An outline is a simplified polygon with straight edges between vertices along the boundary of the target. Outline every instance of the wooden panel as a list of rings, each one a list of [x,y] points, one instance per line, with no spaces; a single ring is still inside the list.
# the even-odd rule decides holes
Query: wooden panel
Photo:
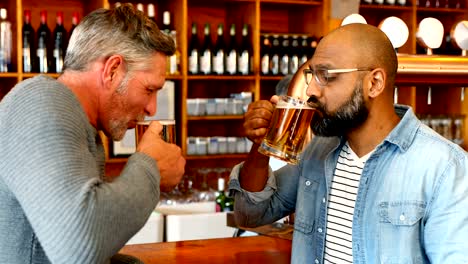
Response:
[[[246,91],[254,91],[254,81],[249,81],[236,80],[220,81],[213,80],[209,81],[207,80],[203,81],[201,80],[199,81],[191,80],[188,84],[188,89],[187,93],[189,98],[229,98],[231,93],[238,93]]]

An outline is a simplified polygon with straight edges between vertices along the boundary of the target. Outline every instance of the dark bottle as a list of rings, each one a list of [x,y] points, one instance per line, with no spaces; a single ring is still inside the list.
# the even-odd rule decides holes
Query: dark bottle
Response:
[[[70,39],[73,32],[80,21],[79,18],[79,13],[77,12],[73,12],[72,17],[72,26],[71,26],[69,34],[68,33],[69,38],[68,40]],[[69,41],[66,43],[68,44]]]
[[[237,64],[238,66],[237,55],[238,51],[237,48],[236,35],[235,24],[232,24],[230,28],[230,34],[229,32],[230,37],[228,49],[227,47],[226,52],[226,67],[225,69],[227,74],[233,75],[237,74]]]
[[[224,33],[223,24],[219,24],[218,26],[217,33],[217,38],[214,49],[213,53],[212,62],[213,62],[212,69],[213,73],[220,75],[223,75],[225,72],[225,50]]]
[[[262,35],[261,38],[261,74],[266,75],[270,74],[270,62],[271,44],[269,36],[270,35]]]
[[[234,200],[233,198],[226,195],[225,190],[225,179],[221,177],[219,178],[218,179],[218,190],[217,195],[215,200],[216,204],[216,211],[219,212],[233,211],[234,207]]]
[[[163,26],[161,30],[163,32],[168,35],[170,35],[172,30],[173,30],[171,23],[170,12],[168,11],[164,11],[163,14]]]
[[[34,54],[35,49],[34,44],[35,36],[35,32],[33,28],[30,23],[31,21],[31,10],[24,10],[24,23],[22,28],[23,44],[23,51],[22,55],[23,59],[23,72],[28,73],[33,71],[35,55]]]
[[[292,36],[290,53],[289,64],[289,74],[293,74],[297,72],[299,65],[299,48],[300,50],[299,40],[297,35],[294,35]]]
[[[280,40],[278,35],[273,35],[272,44],[271,60],[270,67],[270,73],[273,75],[278,75],[279,73],[280,50]]]
[[[189,67],[188,68],[189,74],[199,74],[200,65],[199,64],[199,57],[200,47],[197,30],[197,25],[194,21],[194,23],[192,23],[191,38],[188,53],[189,58],[188,59]]]
[[[239,51],[238,58],[238,73],[242,75],[246,75],[250,74],[251,54],[252,56],[248,27],[247,23],[243,25],[242,34],[242,42],[241,47]]]
[[[203,74],[210,74],[212,73],[211,68],[212,70],[212,46],[210,30],[210,24],[206,23],[204,29],[204,39],[203,46],[200,52],[200,73]]]
[[[53,33],[54,39],[53,51],[52,72],[54,72],[58,73],[62,72],[65,52],[66,50],[66,45],[67,33],[63,25],[63,12],[57,12],[56,21],[56,26]]]
[[[289,70],[290,50],[289,37],[288,35],[284,35],[281,40],[281,54],[280,58],[279,65],[280,74],[285,75],[289,74]]]
[[[37,58],[37,71],[41,73],[46,73],[50,72],[50,65],[52,49],[51,46],[51,33],[49,28],[47,25],[47,11],[44,10],[40,12],[40,25],[37,32],[38,37],[37,42],[37,50],[36,54]]]
[[[308,38],[307,35],[302,35],[301,38],[300,52],[299,65],[303,65],[309,59],[308,55],[310,46],[308,42]]]

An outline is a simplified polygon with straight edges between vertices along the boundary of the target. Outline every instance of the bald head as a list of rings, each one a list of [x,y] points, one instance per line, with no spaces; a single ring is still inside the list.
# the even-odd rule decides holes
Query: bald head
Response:
[[[383,68],[387,74],[386,86],[393,86],[397,70],[398,64],[396,53],[389,39],[379,28],[365,24],[350,24],[340,27],[331,32],[321,40],[316,50],[318,51],[323,48],[327,49],[332,47],[335,56],[340,56],[353,63],[355,67]]]

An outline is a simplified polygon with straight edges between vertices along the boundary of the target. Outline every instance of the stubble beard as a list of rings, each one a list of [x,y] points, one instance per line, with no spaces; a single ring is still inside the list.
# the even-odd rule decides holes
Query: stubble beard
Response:
[[[364,101],[363,92],[362,79],[356,84],[350,99],[337,109],[335,113],[331,113],[326,110],[327,106],[322,104],[315,99],[310,100],[315,103],[318,111],[314,116],[311,122],[311,128],[314,134],[318,136],[330,137],[337,136],[344,136],[349,132],[363,124],[369,115],[369,111]]]

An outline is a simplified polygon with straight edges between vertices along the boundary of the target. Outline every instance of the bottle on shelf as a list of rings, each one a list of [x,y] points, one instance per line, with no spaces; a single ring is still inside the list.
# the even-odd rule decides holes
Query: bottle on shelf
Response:
[[[213,49],[212,59],[213,65],[212,71],[214,74],[223,75],[225,72],[225,46],[223,28],[223,24],[219,24],[218,26],[217,33],[217,38],[215,44],[214,51]]]
[[[53,50],[52,72],[58,73],[62,72],[65,52],[66,50],[66,45],[67,33],[63,25],[63,12],[58,11],[56,17],[56,26],[53,32],[53,37],[54,41]]]
[[[231,197],[226,195],[225,190],[225,180],[223,177],[219,177],[218,180],[218,190],[217,195],[215,200],[216,204],[216,212],[222,212],[233,211],[234,203],[234,199]]]
[[[142,12],[145,13],[144,10],[144,5],[141,3],[137,3],[136,8],[137,10]]]
[[[238,62],[237,61],[237,55],[238,51],[237,50],[236,33],[235,24],[231,24],[230,31],[229,35],[230,35],[229,45],[226,51],[226,69],[225,69],[227,74],[233,75],[237,74],[237,66]]]
[[[0,8],[0,72],[7,72],[11,71],[11,65],[12,47],[13,49],[12,40],[12,33],[11,22],[7,20],[7,9],[4,8]]]
[[[306,35],[302,35],[301,38],[300,52],[299,65],[303,65],[309,59],[308,55],[309,51],[308,51],[310,46],[308,42],[308,36]]]
[[[371,5],[372,4],[372,0],[361,0],[361,4],[367,5]]]
[[[179,69],[180,63],[180,59],[181,53],[180,55],[180,50],[177,43],[177,35],[175,30],[171,30],[170,34],[174,42],[176,49],[174,53],[174,54],[169,57],[168,58],[168,64],[167,62],[168,70],[168,74],[175,75],[181,74],[180,73]]]
[[[280,40],[279,35],[273,35],[272,44],[271,60],[270,67],[270,73],[273,75],[278,75],[279,73],[280,50]]]
[[[43,10],[40,13],[40,25],[37,32],[37,50],[36,54],[37,58],[36,63],[37,61],[37,71],[40,73],[48,73],[49,71],[50,56],[49,54],[51,50],[51,32],[47,24],[47,11]]]
[[[244,23],[242,31],[242,40],[241,49],[239,50],[238,59],[238,73],[242,75],[246,75],[250,74],[251,64],[251,56],[252,56],[250,40],[249,36],[248,25]]]
[[[35,36],[35,32],[31,24],[31,10],[24,10],[24,23],[22,28],[23,46],[22,52],[23,64],[23,72],[27,73],[31,73],[33,70],[34,60],[35,56],[34,53],[35,49],[34,44]]]
[[[271,44],[270,40],[269,35],[266,34],[261,36],[261,73],[262,75],[266,75],[270,74],[270,60]]]
[[[169,11],[164,11],[163,14],[163,26],[161,30],[163,32],[168,35],[170,35],[170,34],[173,29],[171,24],[171,20],[170,13]]]
[[[396,4],[396,0],[385,0],[385,4],[387,5],[394,6]]]
[[[289,36],[284,34],[281,40],[281,56],[279,62],[279,66],[280,74],[285,75],[289,74],[289,66],[290,54]]]
[[[407,5],[407,1],[405,0],[397,0],[397,4],[400,6],[406,6]]]
[[[188,68],[189,74],[199,74],[199,59],[200,47],[197,30],[197,25],[194,21],[192,24],[191,34],[191,38],[188,53],[189,58],[188,61],[189,66]]]
[[[157,24],[155,8],[154,4],[150,3],[147,6],[147,14],[150,19]]]
[[[211,68],[212,70],[212,46],[210,30],[210,24],[206,23],[204,29],[204,39],[203,46],[200,53],[200,73],[203,74],[207,75],[212,73]]]
[[[68,43],[71,36],[76,27],[80,21],[79,18],[79,13],[77,12],[73,12],[72,17],[72,26],[71,26],[69,34],[68,33],[69,38],[67,42]]]
[[[299,48],[300,50],[299,40],[297,35],[294,35],[292,36],[290,53],[289,64],[289,74],[293,74],[297,72],[299,65]]]

